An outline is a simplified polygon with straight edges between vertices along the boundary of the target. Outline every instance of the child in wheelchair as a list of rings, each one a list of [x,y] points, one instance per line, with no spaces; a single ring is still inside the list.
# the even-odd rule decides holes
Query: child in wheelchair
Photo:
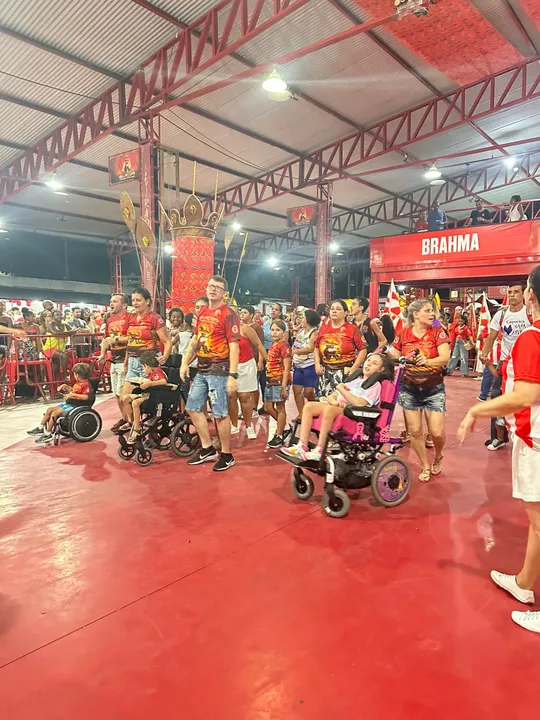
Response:
[[[132,424],[130,433],[126,443],[129,445],[135,445],[140,437],[141,433],[141,406],[145,401],[150,399],[150,393],[143,392],[150,388],[168,385],[169,381],[164,371],[160,366],[154,351],[144,351],[140,357],[140,361],[144,368],[145,376],[141,378],[132,378],[130,382],[137,386],[132,394],[123,396],[122,400],[126,413]]]
[[[319,401],[307,403],[304,407],[302,414],[299,442],[290,448],[282,448],[281,452],[288,456],[302,459],[320,461],[328,435],[336,418],[344,414],[344,409],[348,406],[378,406],[381,394],[381,383],[385,380],[394,380],[394,362],[387,354],[373,353],[367,357],[363,367],[363,376],[338,385],[336,392],[325,398],[320,398]],[[313,451],[309,449],[308,443],[314,417],[322,416],[317,447]]]
[[[73,386],[65,384],[59,386],[58,390],[64,394],[63,401],[60,405],[48,408],[43,417],[40,424],[32,430],[28,431],[28,435],[39,435],[35,442],[39,444],[51,444],[53,441],[53,431],[57,419],[77,407],[86,406],[90,406],[93,404],[94,390],[90,383],[91,369],[90,365],[86,363],[78,363],[73,366],[72,372],[75,379]]]

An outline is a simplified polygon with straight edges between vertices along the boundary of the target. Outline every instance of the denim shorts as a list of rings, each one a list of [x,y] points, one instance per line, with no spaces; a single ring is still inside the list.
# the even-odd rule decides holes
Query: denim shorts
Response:
[[[295,367],[293,375],[293,385],[309,388],[317,389],[319,381],[319,377],[315,371],[315,364],[304,367]]]
[[[277,403],[278,402],[286,402],[281,396],[281,384],[278,385],[266,385],[264,395],[264,401],[267,402]],[[287,385],[287,396],[288,398],[289,388]]]
[[[209,400],[212,412],[214,417],[219,419],[227,417],[229,413],[227,386],[228,376],[215,375],[211,374],[204,374],[199,371],[193,380],[186,405],[186,410],[193,412],[202,412],[205,408]]]
[[[446,412],[446,395],[444,383],[431,387],[424,388],[420,386],[402,383],[399,394],[398,403],[404,410],[413,411],[420,411],[425,410],[433,412]]]
[[[127,371],[125,377],[126,381],[136,377],[144,377],[145,375],[144,367],[140,361],[139,357],[132,357],[128,357]]]

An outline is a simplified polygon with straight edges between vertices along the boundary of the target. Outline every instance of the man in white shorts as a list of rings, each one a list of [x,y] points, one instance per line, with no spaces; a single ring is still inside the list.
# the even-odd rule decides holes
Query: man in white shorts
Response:
[[[127,310],[127,297],[121,293],[115,293],[111,296],[110,303],[111,311],[105,322],[105,336],[101,345],[100,362],[104,361],[108,350],[111,354],[110,375],[112,391],[116,397],[120,411],[124,412],[120,402],[120,398],[125,378],[125,365],[127,341],[127,329],[131,315]],[[115,433],[124,424],[125,418],[121,417],[111,429]]]
[[[476,419],[484,417],[505,416],[513,442],[512,469],[512,495],[523,502],[529,521],[527,548],[522,568],[515,576],[496,571],[491,572],[492,581],[523,604],[533,605],[535,601],[534,588],[540,577],[540,264],[531,273],[525,295],[525,300],[532,313],[533,324],[522,331],[514,344],[507,363],[503,369],[504,380],[503,395],[489,401],[475,405],[469,410],[458,431],[458,439],[463,440],[467,432],[473,429]],[[540,634],[540,612],[513,611],[511,616],[513,621],[525,629]]]

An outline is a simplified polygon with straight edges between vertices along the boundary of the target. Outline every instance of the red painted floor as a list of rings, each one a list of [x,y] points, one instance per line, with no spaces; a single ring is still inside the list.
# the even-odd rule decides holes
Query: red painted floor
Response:
[[[408,502],[395,510],[376,507],[365,490],[346,519],[333,520],[323,516],[318,502],[304,503],[292,499],[288,466],[264,451],[263,439],[239,445],[236,468],[219,476],[205,466],[195,470],[163,453],[150,469],[118,460],[115,439],[107,432],[91,444],[42,449],[25,440],[0,454],[0,718],[12,720],[326,720],[475,719],[482,717],[526,720],[538,717],[537,688],[540,664],[540,638],[513,625],[509,614],[519,604],[490,583],[488,570],[514,571],[520,565],[527,529],[520,503],[511,500],[509,450],[489,454],[484,448],[485,425],[460,448],[454,439],[458,421],[478,391],[477,381],[449,379],[449,440],[443,475],[425,487],[416,482]],[[100,408],[108,426],[115,417],[111,401]]]

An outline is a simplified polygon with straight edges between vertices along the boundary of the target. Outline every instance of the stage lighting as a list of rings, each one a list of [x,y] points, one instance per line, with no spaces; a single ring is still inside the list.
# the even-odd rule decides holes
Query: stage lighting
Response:
[[[428,180],[435,180],[440,178],[442,174],[438,169],[435,164],[431,164],[433,165],[424,173],[424,178]]]
[[[58,181],[56,173],[53,173],[52,177],[50,180],[46,181],[46,185],[51,189],[56,192],[61,191],[63,188],[63,184]]]
[[[288,86],[287,84],[281,77],[276,68],[274,68],[264,81],[262,85],[263,89],[268,92],[275,93],[282,93],[286,91]]]

